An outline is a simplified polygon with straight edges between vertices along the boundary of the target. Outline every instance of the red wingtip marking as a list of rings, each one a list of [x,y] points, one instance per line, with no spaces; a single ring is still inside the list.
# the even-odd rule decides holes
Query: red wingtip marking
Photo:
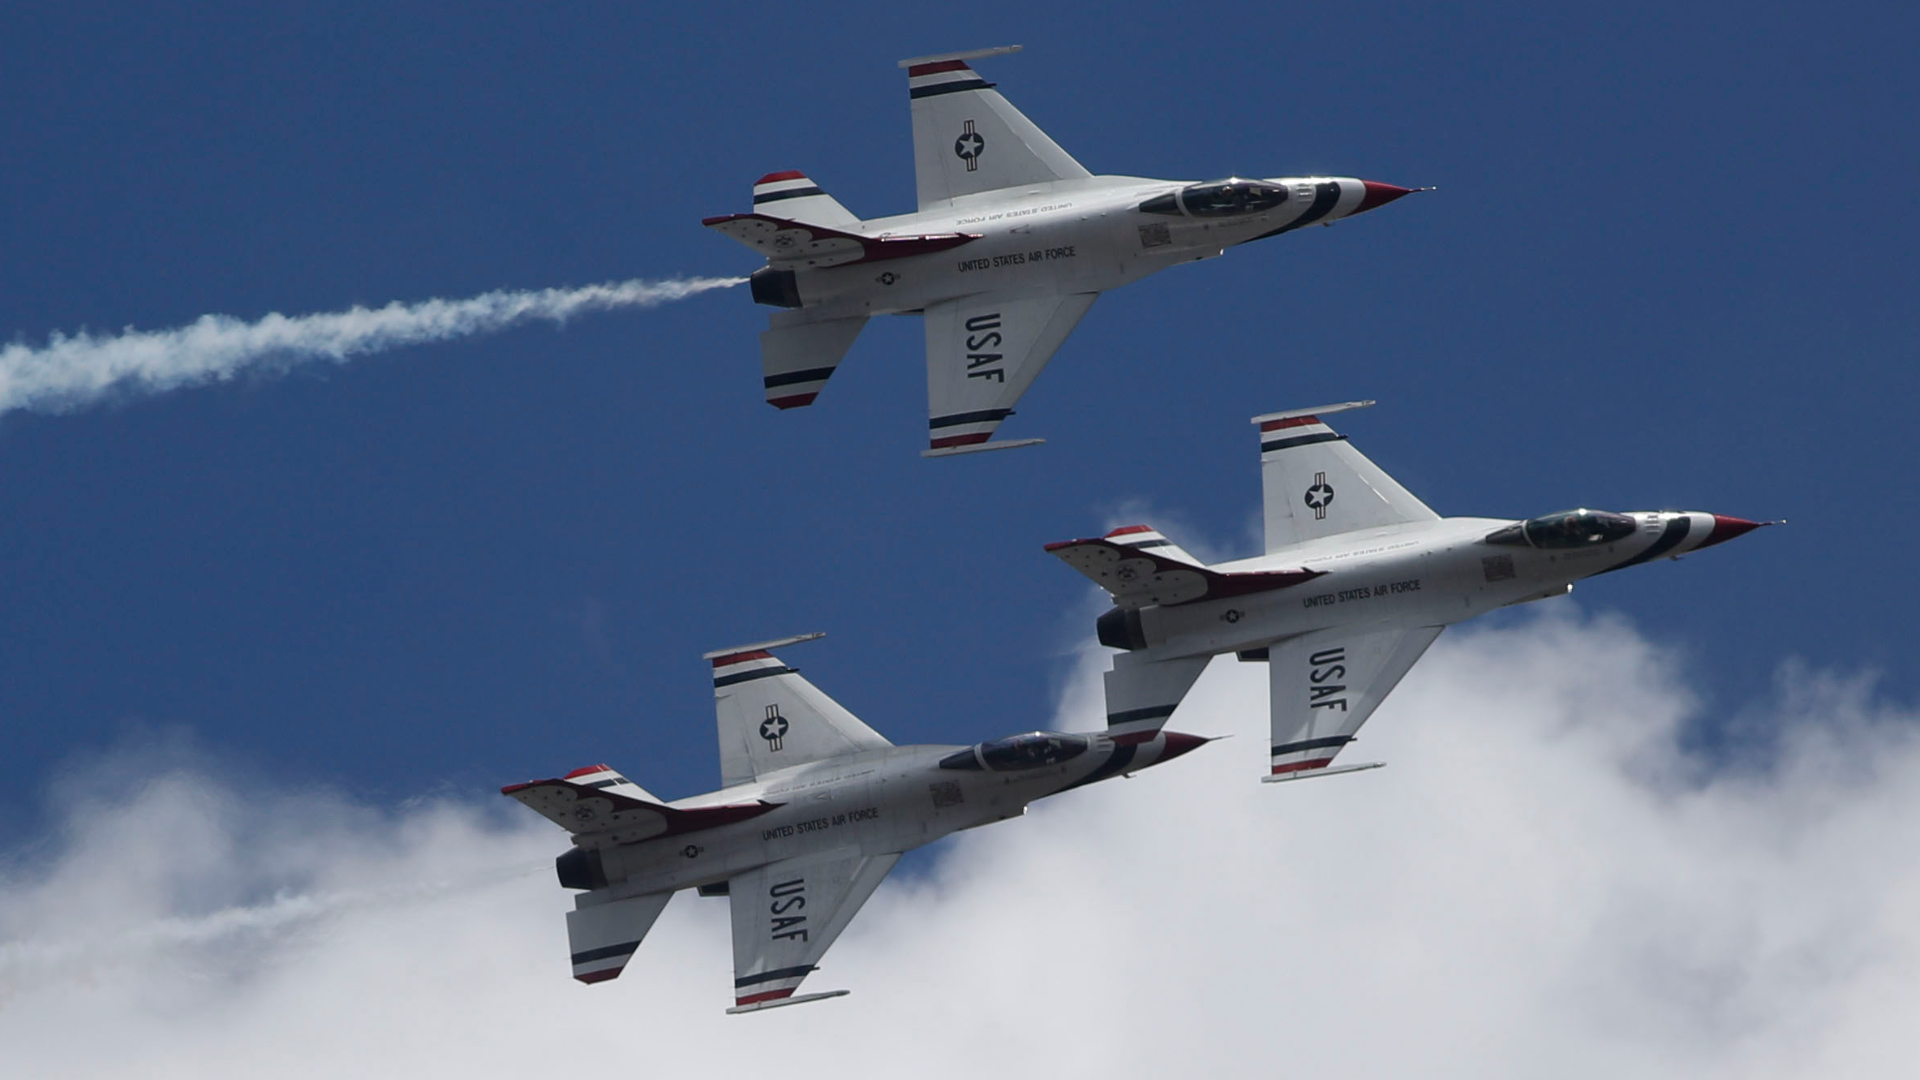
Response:
[[[711,227],[719,224],[728,222],[736,218],[745,215],[729,214],[703,218],[702,221],[703,226]]]
[[[1106,538],[1154,531],[1151,526],[1143,525],[1133,525],[1115,529],[1106,534]]]
[[[1288,428],[1320,423],[1316,416],[1303,416],[1265,422],[1261,426],[1260,431],[1266,432]]]
[[[1333,758],[1326,758],[1273,766],[1271,773],[1275,775],[1324,767],[1332,763]]]
[[[755,182],[755,186],[782,181],[800,179],[806,179],[805,174],[796,170],[786,170],[767,174]]]
[[[712,665],[715,669],[750,660],[771,659],[771,654],[765,651],[758,650],[733,654],[716,658],[712,661]]]
[[[794,988],[789,987],[784,989],[768,991],[736,998],[736,1006],[740,1006],[789,997],[794,993]]]
[[[992,432],[977,433],[939,438],[930,440],[930,448],[939,449],[957,446],[977,444],[989,441]]]
[[[578,768],[565,774],[564,778],[570,780],[581,776],[604,771],[612,771],[607,764],[597,764],[590,766]]]
[[[769,403],[775,407],[783,410],[812,404],[817,396],[817,392],[808,393],[768,399]]]
[[[950,60],[912,66],[908,70],[909,78],[945,72],[971,70],[964,61]]]
[[[1051,542],[1044,545],[1044,550],[1050,552],[1088,542],[1080,539],[1074,539],[1065,541]]]
[[[623,967],[616,967],[608,969],[584,974],[578,974],[573,977],[580,982],[590,984],[610,980],[616,978],[621,974]]]
[[[536,785],[539,781],[528,781],[530,782],[517,783],[504,786],[500,789],[501,794],[506,795],[510,795],[518,791],[530,788]]]

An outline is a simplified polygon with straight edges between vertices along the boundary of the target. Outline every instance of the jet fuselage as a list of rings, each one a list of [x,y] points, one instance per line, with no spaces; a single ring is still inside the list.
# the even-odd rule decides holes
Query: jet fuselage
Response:
[[[1022,815],[1033,800],[1172,759],[1207,740],[1169,731],[1149,743],[1119,747],[1104,733],[1037,732],[973,746],[916,745],[874,750],[779,770],[751,782],[667,804],[682,809],[766,802],[775,808],[745,821],[637,843],[573,849],[559,859],[562,883],[572,888],[612,888],[609,899],[716,884],[763,865],[824,851],[854,851],[867,856],[901,853],[958,831]]]
[[[1110,612],[1102,621],[1102,643],[1141,652],[1144,660],[1252,651],[1309,631],[1374,623],[1420,626],[1449,626],[1500,607],[1564,594],[1579,579],[1655,559],[1669,558],[1732,538],[1752,528],[1755,523],[1698,512],[1658,511],[1629,513],[1633,531],[1616,539],[1559,548],[1534,546],[1512,531],[1526,523],[1496,519],[1460,517],[1379,527],[1335,536],[1253,558],[1212,566],[1221,573],[1308,568],[1323,575],[1285,589],[1186,604]],[[1506,542],[1488,542],[1504,533]]]
[[[857,235],[879,237],[960,234],[977,237],[947,250],[875,262],[794,270],[790,300],[824,318],[919,312],[930,304],[980,293],[1003,292],[1025,295],[1104,292],[1176,264],[1218,256],[1228,247],[1312,224],[1326,224],[1390,201],[1409,190],[1351,178],[1304,177],[1238,182],[1287,193],[1278,206],[1189,213],[1179,194],[1215,185],[1122,176],[1098,176],[1085,179],[1054,181],[959,198],[941,211],[873,219],[846,228]],[[1171,197],[1157,213],[1140,206]],[[756,299],[769,293],[756,288]]]

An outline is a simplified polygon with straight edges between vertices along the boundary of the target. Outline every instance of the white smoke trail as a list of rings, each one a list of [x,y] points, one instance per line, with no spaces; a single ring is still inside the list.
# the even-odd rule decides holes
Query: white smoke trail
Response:
[[[126,330],[115,336],[53,334],[41,349],[17,343],[0,348],[0,415],[20,409],[59,413],[90,404],[119,388],[156,392],[228,378],[250,367],[323,359],[343,362],[355,356],[393,348],[500,330],[531,319],[561,322],[577,314],[627,307],[648,307],[739,284],[746,278],[702,278],[656,281],[632,280],[568,289],[496,291],[461,300],[437,299],[290,317],[275,312],[251,323],[221,315],[207,315],[184,327],[157,331]]]

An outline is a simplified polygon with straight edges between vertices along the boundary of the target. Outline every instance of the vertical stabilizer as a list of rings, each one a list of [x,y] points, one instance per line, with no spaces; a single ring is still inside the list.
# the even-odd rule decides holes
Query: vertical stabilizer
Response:
[[[1269,414],[1253,418],[1260,432],[1266,550],[1268,554],[1329,535],[1410,522],[1438,520],[1438,515],[1329,427],[1323,416],[1373,405],[1373,401],[1362,401]]]
[[[1090,173],[971,68],[966,60],[1018,51],[1020,45],[915,58],[899,62],[908,72],[919,211],[945,208],[952,200],[976,193],[1027,184],[1090,177]]]
[[[745,783],[762,774],[811,762],[893,745],[774,655],[773,650],[823,636],[812,634],[715,651],[702,657],[712,664],[723,786]]]

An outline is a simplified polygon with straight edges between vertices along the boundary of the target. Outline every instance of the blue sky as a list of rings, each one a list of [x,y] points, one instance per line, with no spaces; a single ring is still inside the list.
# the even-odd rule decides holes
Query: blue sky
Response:
[[[597,5],[62,6],[0,15],[0,223],[0,334],[33,344],[55,331],[166,328],[212,311],[242,317],[638,277],[747,273],[757,260],[697,222],[746,207],[759,174],[798,167],[864,217],[912,207],[904,55],[1019,41],[1027,52],[981,65],[1011,99],[1093,171],[1171,177],[1331,173],[1441,189],[1335,227],[1260,243],[1104,297],[1003,431],[1050,440],[1039,449],[928,463],[919,320],[872,324],[815,408],[781,415],[761,402],[755,338],[765,319],[742,291],[112,403],[61,415],[0,416],[0,782],[0,839],[28,851],[53,827],[46,785],[118,746],[180,732],[237,771],[395,806],[423,789],[484,797],[498,784],[606,759],[668,797],[709,789],[717,777],[702,650],[816,628],[831,635],[792,659],[895,742],[969,742],[1047,723],[1096,606],[1041,545],[1144,516],[1199,551],[1250,555],[1259,503],[1253,413],[1367,396],[1382,403],[1341,428],[1440,513],[1524,516],[1574,505],[1705,510],[1793,522],[1704,555],[1582,585],[1580,606],[1622,613],[1693,675],[1708,745],[1731,739],[1782,663],[1881,675],[1886,693],[1911,699],[1914,569],[1900,540],[1920,526],[1906,487],[1914,456],[1914,15],[1893,5],[1849,18],[1801,7],[1288,7],[1209,13],[1157,5],[1062,12],[990,3],[934,14],[899,5],[810,10]],[[1254,733],[1258,716],[1182,717],[1186,729]]]

